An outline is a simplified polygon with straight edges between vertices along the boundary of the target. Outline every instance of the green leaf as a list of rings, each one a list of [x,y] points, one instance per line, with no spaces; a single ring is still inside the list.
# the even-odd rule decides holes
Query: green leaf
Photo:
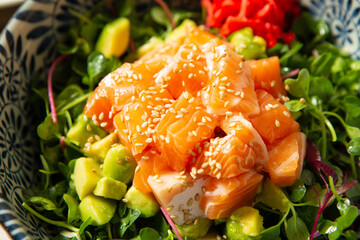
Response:
[[[346,194],[348,198],[349,198],[353,201],[355,202],[359,202],[360,200],[360,183],[357,184],[348,191],[347,192]]]
[[[113,2],[115,6],[115,7],[118,11],[119,17],[126,17],[130,15],[132,11],[132,7],[133,9],[131,2],[133,1],[129,0],[124,0],[122,1],[115,1]]]
[[[132,226],[135,221],[140,217],[141,213],[141,211],[137,210],[127,209],[127,213],[121,220],[120,232],[120,236],[123,237],[127,229]]]
[[[343,230],[344,230],[350,226],[355,220],[358,216],[359,212],[358,208],[354,206],[350,206],[345,214],[337,218],[336,217],[335,223],[336,221],[336,231],[329,233],[329,239],[336,239],[342,234]]]
[[[286,101],[284,105],[289,109],[289,111],[293,113],[294,112],[298,112],[307,107],[307,104],[304,104],[302,103],[298,100],[291,100],[287,102]]]
[[[348,143],[347,150],[349,154],[356,155],[360,155],[360,137],[355,137],[357,138],[354,138]]]
[[[348,230],[342,234],[345,238],[347,240],[351,240],[358,239],[357,233],[353,230]]]
[[[117,68],[119,65],[120,67],[120,61],[116,58],[115,57],[107,58],[102,54],[100,52],[94,51],[88,56],[87,63],[87,71],[89,79],[87,80],[90,82],[86,83],[90,86],[90,89],[93,89],[100,80],[104,77],[110,72]]]
[[[304,197],[303,201],[311,206],[319,207],[319,199],[313,188],[316,190],[320,198],[320,202],[323,202],[326,191],[326,189],[320,187],[322,186],[318,183],[315,183],[312,188],[307,191]]]
[[[84,92],[80,86],[74,84],[70,84],[72,85],[69,85],[56,97],[55,102],[57,111],[60,112],[65,110],[67,110],[63,108],[70,102],[72,102],[76,100],[78,98],[83,96],[84,94]]]
[[[328,78],[324,77],[313,77],[311,80],[310,84],[309,93],[310,96],[317,96],[324,101],[329,98],[333,95],[333,85],[331,81]]]
[[[296,216],[292,216],[287,222],[287,226],[285,230],[286,232],[286,234],[289,240],[306,240],[308,239],[310,235],[306,225],[301,218],[300,218]]]
[[[268,228],[261,232],[262,240],[280,240],[280,230],[281,224],[279,224]]]
[[[157,6],[154,6],[150,11],[150,15],[153,20],[157,23],[166,27],[171,27],[171,23],[168,17],[165,12],[161,7]]]
[[[335,232],[337,229],[336,222],[334,222],[327,220],[323,220],[325,221],[322,221],[319,227],[319,231],[320,233],[326,235],[324,234],[329,234]]]
[[[69,194],[65,194],[64,193],[63,198],[68,207],[67,222],[69,224],[74,222],[80,219],[80,215],[78,206],[79,204],[79,202],[74,198],[70,195]]]
[[[306,192],[306,188],[303,181],[297,179],[295,183],[293,184],[291,193],[290,198],[291,201],[293,202],[297,202],[301,201],[303,197],[304,197]]]
[[[153,228],[145,227],[146,228],[142,228],[139,233],[141,240],[159,240],[161,239],[159,233],[155,230]]]
[[[83,222],[79,228],[78,234],[80,235],[83,234],[84,230],[89,226],[92,220],[90,216],[85,222]]]
[[[346,116],[345,120],[347,124],[352,126],[355,127],[360,128],[360,110],[359,112],[360,106],[360,100],[358,97],[354,96],[347,96],[343,99],[342,104],[344,105],[346,112]]]
[[[57,209],[57,207],[55,203],[49,199],[44,197],[36,196],[32,197],[28,200],[32,205],[34,205],[39,211],[46,210],[51,211]]]
[[[37,129],[37,133],[40,138],[40,139],[48,141],[51,140],[58,138],[62,135],[61,133],[61,129],[59,121],[59,117],[58,120],[58,122],[54,124],[52,120],[52,116],[50,115],[48,115],[41,124],[38,125]]]
[[[359,128],[347,125],[345,125],[345,129],[348,135],[351,139],[358,138],[360,138],[360,130]]]
[[[310,77],[309,73],[307,69],[302,69],[299,73],[297,79],[294,79],[290,78],[286,79],[284,83],[289,86],[289,90],[290,94],[294,96],[299,98],[304,97],[308,97],[309,87],[310,81]]]
[[[75,54],[71,62],[71,69],[77,74],[82,77],[87,76],[87,62],[86,57]]]
[[[154,216],[149,218],[146,218],[142,219],[141,223],[145,226],[151,227],[152,228],[158,232],[161,238],[166,238],[169,234],[168,235],[169,226],[164,218],[161,213],[159,213]]]
[[[316,76],[322,76],[327,77],[330,75],[331,69],[332,66],[335,60],[332,53],[329,53],[327,52],[322,54],[318,57],[314,58],[314,60],[311,64],[310,70],[313,75]]]
[[[298,53],[303,46],[303,44],[299,42],[295,41],[294,42],[292,45],[290,50],[286,52],[283,56],[280,57],[280,63],[282,64],[286,64],[288,60],[292,57],[297,53]]]

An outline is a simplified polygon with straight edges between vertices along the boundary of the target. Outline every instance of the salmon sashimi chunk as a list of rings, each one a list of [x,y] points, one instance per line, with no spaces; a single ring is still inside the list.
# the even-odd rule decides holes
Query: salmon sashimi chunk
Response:
[[[216,219],[229,217],[234,210],[242,206],[247,205],[251,205],[257,192],[259,186],[263,178],[263,176],[257,173],[253,170],[232,178],[220,179],[209,177],[208,182],[204,189],[204,193],[200,201],[200,207],[201,209],[209,219]]]
[[[277,56],[273,56],[268,58],[256,60],[251,60],[247,61],[250,67],[252,72],[252,76],[255,84],[255,89],[261,89],[265,90],[271,94],[275,99],[281,99],[282,96],[286,96],[286,92],[283,81],[281,75],[281,70],[279,58]]]
[[[220,125],[223,131],[227,134],[235,135],[244,143],[248,144],[252,149],[255,154],[255,160],[254,165],[257,171],[261,170],[265,171],[267,170],[268,156],[268,152],[265,144],[262,138],[249,121],[245,119],[242,115],[232,115],[234,116],[224,118],[220,121]]]
[[[162,116],[164,116],[168,107],[172,104],[173,100],[171,95],[159,85],[158,86],[149,88],[149,90],[145,90],[139,94],[138,98],[133,97],[131,102],[125,105],[123,110],[114,117],[114,124],[121,142],[131,150],[134,156],[141,153],[148,145],[154,141],[153,135],[155,128]]]
[[[244,63],[244,59],[225,44],[208,49],[210,50],[206,54],[206,59],[208,63],[209,77],[209,84],[201,92],[204,105],[207,107],[208,112],[220,115],[225,115],[229,110],[239,112],[247,116],[257,114],[259,111],[259,106],[256,98],[256,94],[254,88],[254,83],[251,77],[251,72],[249,67]]]
[[[144,65],[140,65],[136,66],[130,63],[126,63],[102,79],[98,86],[88,100],[84,109],[84,115],[91,118],[95,115],[94,119],[98,121],[101,126],[108,130],[113,129],[113,123],[112,119],[118,112],[122,110],[125,105],[130,102],[133,96],[138,96],[140,92],[152,86],[154,86],[153,71],[145,69]]]
[[[204,144],[205,148],[204,150],[197,160],[195,166],[191,170],[193,174],[209,175],[218,179],[223,178],[229,178],[237,176],[244,172],[250,171],[253,168],[255,160],[255,154],[253,150],[249,145],[245,143],[238,137],[234,135],[228,135],[220,139],[219,137],[211,139],[207,144]]]
[[[300,175],[302,170],[306,149],[306,135],[301,132],[295,132],[271,145],[271,149],[269,152],[269,159],[268,166],[270,178],[273,183],[281,187],[293,185],[295,181]]]
[[[113,113],[115,116],[116,112],[107,96],[107,92],[105,88],[97,87],[93,93],[88,99],[83,112],[84,114],[87,118],[91,118],[95,126],[100,126],[109,132],[113,131],[114,127],[113,126]]]
[[[260,113],[255,116],[250,118],[251,122],[262,138],[266,140],[268,143],[272,143],[277,139],[281,139],[294,132],[299,132],[299,125],[291,116],[289,110],[285,106],[275,99],[272,95],[267,92],[263,90],[256,90],[257,96],[260,107]]]
[[[207,112],[193,96],[187,92],[184,92],[173,104],[169,109],[164,117],[159,122],[155,129],[155,134],[156,140],[155,147],[166,156],[169,165],[176,171],[182,171],[194,156],[194,149],[197,144],[206,140],[212,137],[217,121],[215,117]]]
[[[207,178],[200,178],[194,179],[183,171],[182,172],[168,171],[148,178],[148,182],[154,195],[160,204],[160,205],[164,207],[174,222],[180,225],[196,219],[197,217],[206,217],[200,208],[199,209],[200,200],[203,195],[203,189],[207,184]]]
[[[208,81],[208,77],[206,61],[205,56],[201,50],[194,44],[185,44],[180,47],[178,51],[170,63],[165,66],[157,75],[156,80],[155,78],[156,83],[168,85],[167,89],[174,98],[177,99],[181,95],[183,91],[187,91],[191,94],[196,96],[197,92],[201,90],[206,85]]]
[[[166,161],[161,154],[151,148],[144,151],[140,155],[135,156],[135,160],[136,160],[138,164],[134,175],[133,182],[133,186],[138,190],[145,193],[152,192],[149,184],[147,180],[148,180],[149,176],[154,175],[160,174],[165,171],[169,171],[171,170]]]

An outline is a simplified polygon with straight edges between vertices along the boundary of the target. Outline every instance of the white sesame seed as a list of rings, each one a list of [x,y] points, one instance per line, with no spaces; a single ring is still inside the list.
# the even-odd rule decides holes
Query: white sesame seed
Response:
[[[275,120],[275,123],[276,127],[280,127],[280,122],[277,120]]]

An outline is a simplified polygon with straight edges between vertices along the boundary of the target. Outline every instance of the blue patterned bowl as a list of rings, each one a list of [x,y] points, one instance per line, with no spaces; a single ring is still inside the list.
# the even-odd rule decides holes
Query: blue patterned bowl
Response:
[[[0,221],[15,240],[34,239],[49,239],[49,235],[41,223],[21,207],[22,199],[22,190],[29,187],[35,182],[37,170],[36,162],[35,127],[31,124],[34,117],[29,102],[31,82],[35,72],[45,74],[55,54],[54,49],[58,41],[61,41],[62,35],[67,31],[69,24],[76,20],[65,11],[70,8],[80,12],[93,4],[98,0],[28,0],[17,12],[3,31],[0,38],[0,149],[1,153],[0,166]],[[323,19],[329,24],[338,46],[356,58],[360,58],[360,2],[349,0],[300,0],[301,4],[311,12],[315,17]]]

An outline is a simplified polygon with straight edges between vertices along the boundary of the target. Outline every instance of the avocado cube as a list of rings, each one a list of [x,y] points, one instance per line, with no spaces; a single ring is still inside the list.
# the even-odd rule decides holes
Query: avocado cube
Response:
[[[135,169],[137,164],[135,160],[128,149],[121,144],[117,144],[110,149],[107,153],[104,162],[103,166],[103,170],[104,176],[112,178],[127,184],[133,179]]]
[[[98,181],[101,179],[102,175],[100,165],[100,163],[96,160],[92,158],[87,158],[83,157],[78,159],[77,159],[75,164],[73,176],[75,187],[75,188],[80,199],[81,200],[88,195],[92,193],[96,186]]]
[[[156,48],[164,43],[163,40],[158,37],[154,36],[153,36],[143,45],[138,48],[136,52],[139,58],[143,56],[147,53],[150,52]]]
[[[187,35],[190,29],[197,26],[195,22],[189,19],[185,19],[181,24],[172,31],[171,32],[166,38],[165,41],[169,43],[170,42],[174,42],[178,41],[182,42],[183,40]]]
[[[98,182],[94,190],[94,195],[112,199],[119,200],[123,197],[126,192],[127,188],[127,185],[121,182],[111,178],[107,177],[102,177]]]
[[[127,207],[134,210],[138,210],[141,211],[141,217],[145,218],[154,216],[159,210],[159,205],[158,203],[152,194],[145,193],[141,192],[134,187],[132,186],[127,192],[124,197]]]
[[[92,195],[88,195],[80,202],[79,207],[80,215],[82,222],[86,221],[90,216],[92,220],[91,219],[90,225],[97,226],[103,225],[109,222],[114,215],[115,214],[116,206],[116,202],[115,200],[107,199],[100,197]]]
[[[130,21],[126,18],[121,17],[105,25],[105,26],[100,34],[99,38],[96,43],[95,49],[101,53],[107,58],[109,58],[112,56],[118,57],[122,55],[126,51],[129,44],[130,38]]]
[[[96,159],[101,162],[104,162],[105,157],[107,153],[111,147],[113,145],[119,141],[116,133],[110,133],[105,137],[98,141],[97,141],[89,146],[89,147],[84,148],[84,154],[89,157]]]
[[[258,236],[263,229],[264,229],[263,224],[263,218],[260,214],[258,210],[252,207],[245,206],[240,208],[239,208],[233,212],[226,222],[226,230],[228,238],[232,240],[253,239],[253,237]]]
[[[67,137],[80,147],[83,148],[88,139],[97,135],[102,138],[103,137],[107,136],[107,132],[105,130],[98,126],[94,125],[92,121],[90,120],[85,121],[83,113],[82,113],[76,120],[74,124],[72,125],[67,134]]]
[[[181,236],[190,238],[191,239],[197,239],[203,237],[207,234],[209,230],[212,225],[212,221],[206,218],[198,218],[196,224],[192,223],[190,224],[176,225],[177,228]]]

